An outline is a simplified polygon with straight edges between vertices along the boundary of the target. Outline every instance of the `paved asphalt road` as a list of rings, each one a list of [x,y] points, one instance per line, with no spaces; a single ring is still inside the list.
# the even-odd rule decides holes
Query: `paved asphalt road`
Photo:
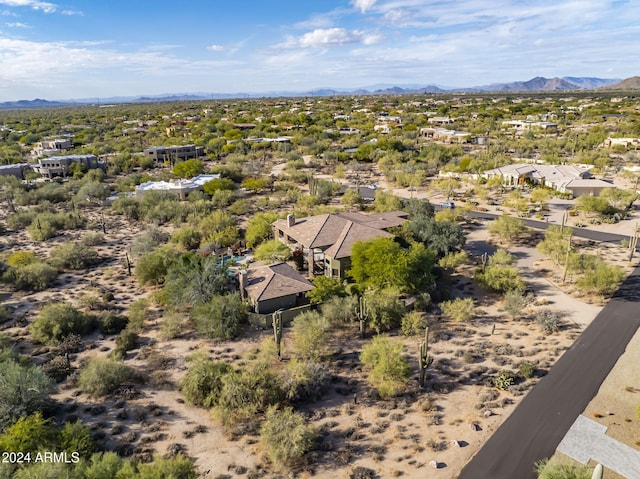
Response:
[[[528,394],[509,417],[461,472],[457,479],[533,479],[537,477],[533,469],[536,461],[553,455],[557,446],[576,419],[596,394],[600,386],[623,352],[640,325],[638,306],[640,299],[640,266],[633,271],[613,298],[585,330],[570,349],[565,352],[548,373]]]
[[[614,242],[618,243],[623,239],[629,239],[629,235],[623,235],[598,231],[575,227],[571,227],[573,230],[575,236],[603,242]],[[483,212],[471,211],[466,214],[473,218],[484,220],[493,220],[502,216],[495,214]],[[537,229],[545,229],[554,224],[543,221],[521,218],[527,226]]]

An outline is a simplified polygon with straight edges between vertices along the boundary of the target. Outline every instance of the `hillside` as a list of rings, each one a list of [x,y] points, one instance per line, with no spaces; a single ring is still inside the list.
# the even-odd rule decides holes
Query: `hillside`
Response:
[[[640,76],[634,76],[621,81],[615,84],[606,87],[606,89],[615,90],[640,90]]]

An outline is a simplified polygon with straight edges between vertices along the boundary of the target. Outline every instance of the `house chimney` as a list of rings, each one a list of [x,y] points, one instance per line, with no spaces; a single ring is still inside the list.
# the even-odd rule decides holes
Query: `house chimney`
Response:
[[[295,224],[295,218],[294,214],[288,214],[287,217],[287,226],[289,227],[293,227]]]

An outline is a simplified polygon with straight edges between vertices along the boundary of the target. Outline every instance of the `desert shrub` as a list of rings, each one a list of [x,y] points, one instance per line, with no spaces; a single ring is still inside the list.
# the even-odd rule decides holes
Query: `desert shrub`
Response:
[[[536,463],[535,467],[535,471],[538,475],[538,479],[590,479],[592,476],[592,472],[589,467],[584,465],[566,461],[552,459],[550,460],[543,460]]]
[[[153,284],[160,284],[164,283],[168,270],[177,261],[177,252],[168,246],[161,246],[152,251],[144,254],[138,260],[135,269],[135,275],[140,285]]]
[[[514,384],[515,380],[513,375],[510,371],[504,370],[499,372],[494,376],[493,380],[494,386],[498,389],[502,390],[506,390]]]
[[[55,449],[57,432],[50,420],[43,418],[42,413],[38,411],[31,415],[26,417],[21,417],[15,422],[6,428],[0,436],[0,451],[18,451],[26,453],[34,453],[43,450],[51,450]]]
[[[214,243],[221,246],[226,247],[230,246],[236,242],[239,238],[239,232],[236,226],[237,221],[231,214],[223,210],[215,210],[200,220],[198,227],[206,243]]]
[[[32,324],[30,330],[33,337],[36,341],[43,343],[57,343],[65,337],[71,334],[77,334],[82,335],[90,332],[93,328],[95,323],[93,318],[84,314],[75,308],[70,303],[64,302],[58,303],[51,303],[44,306]]]
[[[25,417],[44,408],[49,402],[52,389],[52,381],[40,368],[31,364],[24,364],[10,357],[3,355],[0,359],[1,382],[0,393],[0,431],[20,417]]]
[[[596,294],[604,295],[613,293],[625,276],[624,270],[620,266],[607,264],[603,261],[599,260],[594,267],[586,269],[582,278],[578,279],[576,285],[579,289]]]
[[[545,334],[552,334],[559,331],[561,327],[561,320],[559,316],[556,312],[549,310],[544,310],[539,312],[536,316],[535,320]]]
[[[498,249],[489,257],[488,264],[490,266],[511,266],[515,264],[516,260],[515,256],[510,253],[504,249]]]
[[[2,276],[2,281],[11,284],[18,290],[33,291],[41,291],[50,287],[58,276],[58,270],[49,265],[39,260],[34,262],[27,264],[9,268]]]
[[[482,272],[482,269],[478,269],[475,274],[475,279],[484,287],[499,292],[504,292],[512,290],[524,291],[525,286],[518,271],[515,267],[500,265],[488,266]]]
[[[260,440],[268,458],[276,468],[287,468],[297,465],[308,451],[312,448],[317,434],[314,428],[305,424],[305,420],[301,414],[296,412],[291,408],[278,409],[275,405],[267,410],[264,421],[260,429]]]
[[[472,298],[457,298],[450,301],[445,301],[440,304],[443,313],[449,318],[454,321],[460,322],[472,319],[475,315],[475,306]]]
[[[511,315],[513,320],[514,320],[519,316],[523,315],[524,310],[528,303],[526,298],[522,292],[516,289],[512,289],[514,290],[507,291],[504,296],[505,306],[505,310]]]
[[[28,227],[33,221],[37,214],[37,211],[30,209],[29,210],[21,211],[15,213],[11,215],[7,218],[7,225],[13,230],[22,230]]]
[[[116,214],[125,216],[128,219],[132,221],[138,221],[142,216],[142,208],[141,204],[137,199],[121,196],[114,201],[111,207],[111,211]]]
[[[78,229],[84,226],[85,220],[71,213],[62,213],[64,212],[54,213],[47,212],[40,213],[34,218],[32,223],[26,228],[32,240],[37,241],[43,241],[51,238],[57,235],[60,231],[67,230]]]
[[[303,360],[316,361],[324,357],[328,353],[327,342],[327,334],[329,327],[329,323],[326,318],[319,313],[314,311],[307,311],[295,317],[292,326],[293,338],[292,345],[297,357]]]
[[[0,324],[2,324],[10,319],[11,316],[9,310],[5,305],[0,304]]]
[[[199,247],[202,237],[198,230],[191,226],[184,226],[174,231],[170,238],[170,242],[177,244],[181,249],[186,251],[193,250],[197,249]]]
[[[405,305],[399,300],[399,290],[392,288],[386,288],[381,290],[367,290],[364,295],[366,308],[369,315],[368,324],[378,333],[392,329],[400,325],[402,318],[406,312]]]
[[[246,306],[238,294],[228,294],[226,295],[213,295],[208,302],[196,306],[191,310],[190,318],[199,333],[209,338],[216,339],[231,339],[237,336],[240,332],[243,324],[246,322],[247,316]]]
[[[77,468],[85,479],[109,479],[116,478],[119,470],[123,467],[124,460],[118,456],[115,452],[105,452],[101,453],[96,453],[92,454],[89,460],[77,466]]]
[[[282,374],[281,381],[281,387],[287,400],[295,402],[320,399],[327,392],[331,379],[331,375],[327,367],[323,364],[307,361],[292,360],[287,365]]]
[[[276,404],[280,401],[283,395],[277,375],[268,367],[261,365],[253,365],[244,370],[231,372],[222,377],[222,386],[215,410],[224,427],[230,428],[240,423],[250,424],[256,422],[258,413],[263,413],[268,406]]]
[[[105,242],[105,238],[102,233],[94,232],[88,232],[80,238],[79,243],[81,246],[86,247],[101,245]]]
[[[51,249],[49,259],[49,263],[53,266],[59,269],[67,269],[78,270],[87,268],[98,263],[100,259],[98,252],[94,249],[84,246],[79,243],[64,243]]]
[[[519,372],[521,376],[525,379],[528,379],[532,377],[535,373],[535,368],[531,363],[527,362],[522,362],[519,366]]]
[[[347,296],[343,297],[337,296],[333,296],[322,304],[320,308],[321,313],[329,322],[333,326],[343,326],[347,325],[355,320],[355,313],[358,301],[357,296]]]
[[[402,345],[385,335],[378,335],[368,344],[364,347],[360,357],[361,362],[370,370],[368,378],[370,383],[375,387],[381,397],[385,398],[395,396],[404,386],[406,381],[411,374],[411,367],[403,354]]]
[[[96,444],[93,438],[90,428],[80,420],[73,422],[65,422],[59,432],[57,449],[70,454],[74,452],[78,452],[82,458],[86,457],[96,451]]]
[[[128,322],[128,317],[111,312],[109,312],[100,318],[100,325],[99,323],[100,331],[104,334],[117,334],[121,332],[127,326]]]
[[[124,355],[128,351],[137,348],[140,341],[140,336],[134,331],[128,328],[122,330],[116,339],[116,350],[120,352]]]
[[[160,322],[160,335],[163,339],[168,340],[174,339],[179,337],[183,334],[184,326],[185,321],[183,316],[179,313],[175,312],[167,312],[164,316]]]
[[[40,261],[37,257],[34,252],[27,250],[18,250],[9,255],[6,260],[7,265],[14,268],[28,265]]]
[[[135,331],[139,331],[143,329],[144,323],[149,317],[149,303],[147,299],[141,298],[131,303],[129,310],[129,321],[128,328]]]
[[[232,371],[231,366],[223,362],[206,359],[198,359],[192,364],[180,383],[180,389],[186,401],[194,405],[206,407],[211,407],[215,405],[222,388],[224,376]]]
[[[69,363],[69,360],[63,356],[56,356],[42,366],[42,370],[51,378],[58,383],[62,381],[70,374],[72,370]]]
[[[171,479],[196,479],[198,476],[194,462],[190,459],[181,454],[175,456],[166,458],[156,455],[151,463],[138,463],[134,465],[130,462],[124,464],[129,465],[132,467],[124,467],[118,472],[117,479],[158,479],[162,478]]]
[[[4,477],[10,477],[13,479],[74,479],[78,478],[78,474],[76,473],[73,465],[62,462],[53,462],[46,461],[42,462],[33,462],[28,465],[24,464],[9,476],[1,476]]]
[[[115,391],[117,388],[131,380],[135,377],[135,373],[133,369],[122,362],[115,359],[93,357],[81,369],[78,379],[78,385],[80,390],[93,396],[104,396]]]
[[[402,333],[407,336],[413,336],[419,334],[423,334],[427,323],[426,317],[424,313],[417,311],[412,311],[405,314],[402,319],[401,328]]]
[[[286,261],[291,256],[291,252],[288,246],[277,240],[271,240],[262,243],[255,249],[254,256],[256,260],[263,261],[271,261],[272,263],[282,261]]]
[[[135,237],[130,249],[131,253],[134,257],[138,257],[155,249],[160,245],[166,243],[168,237],[166,233],[155,227],[150,227]]]

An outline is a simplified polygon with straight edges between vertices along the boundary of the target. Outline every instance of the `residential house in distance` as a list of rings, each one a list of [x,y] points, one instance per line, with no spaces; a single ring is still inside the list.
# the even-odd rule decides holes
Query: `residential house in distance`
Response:
[[[304,294],[314,288],[313,284],[305,278],[286,262],[262,266],[255,266],[239,273],[240,292],[243,298],[248,299],[254,312],[260,314],[269,314],[281,309],[289,309],[303,304],[305,300]]]
[[[408,214],[402,211],[392,211],[383,213],[369,214],[354,212],[346,212],[335,214],[326,214],[297,219],[293,214],[289,214],[286,219],[279,219],[272,224],[274,238],[288,245],[294,249],[300,249],[304,252],[309,268],[309,277],[314,276],[318,272],[330,277],[344,278],[347,270],[351,268],[351,248],[356,241],[363,240],[368,240],[380,237],[394,237],[387,229],[402,225],[408,219]]]
[[[553,122],[542,121],[520,120],[512,120],[508,121],[503,121],[502,124],[518,131],[523,131],[535,129],[539,129],[548,132],[556,132],[558,128],[558,124]]]
[[[60,139],[45,140],[37,143],[31,153],[32,158],[37,158],[45,156],[48,157],[55,155],[59,155],[70,149],[74,148],[73,147],[71,140],[67,138]]]
[[[196,158],[204,156],[204,147],[197,147],[191,143],[187,145],[162,146],[146,148],[143,152],[144,155],[152,159],[156,163],[174,163],[177,161],[182,161]]]
[[[432,139],[436,141],[441,141],[445,143],[468,143],[472,141],[473,137],[470,133],[442,128],[421,128],[419,131],[419,136],[423,138]]]
[[[37,164],[33,167],[35,171],[43,176],[50,178],[57,176],[66,177],[69,173],[69,167],[73,164],[80,164],[84,166],[88,169],[104,168],[105,166],[104,162],[99,161],[97,156],[90,154],[84,155],[77,155],[55,156],[39,159]]]
[[[25,163],[16,163],[18,164],[0,165],[0,176],[14,176],[19,179],[25,179],[25,175],[27,172],[32,170],[32,165]]]
[[[185,200],[189,193],[193,191],[202,190],[203,185],[211,180],[220,178],[221,174],[202,174],[193,178],[170,181],[151,181],[143,183],[137,186],[135,190],[136,196],[140,198],[148,191],[164,191],[176,194],[181,200]]]
[[[541,184],[563,193],[571,193],[574,197],[586,195],[598,196],[603,189],[615,187],[610,183],[594,178],[589,171],[591,167],[580,165],[544,165],[524,163],[518,163],[486,171],[481,176],[488,179],[497,176],[502,178],[504,184],[511,186],[522,185],[526,183]]]

